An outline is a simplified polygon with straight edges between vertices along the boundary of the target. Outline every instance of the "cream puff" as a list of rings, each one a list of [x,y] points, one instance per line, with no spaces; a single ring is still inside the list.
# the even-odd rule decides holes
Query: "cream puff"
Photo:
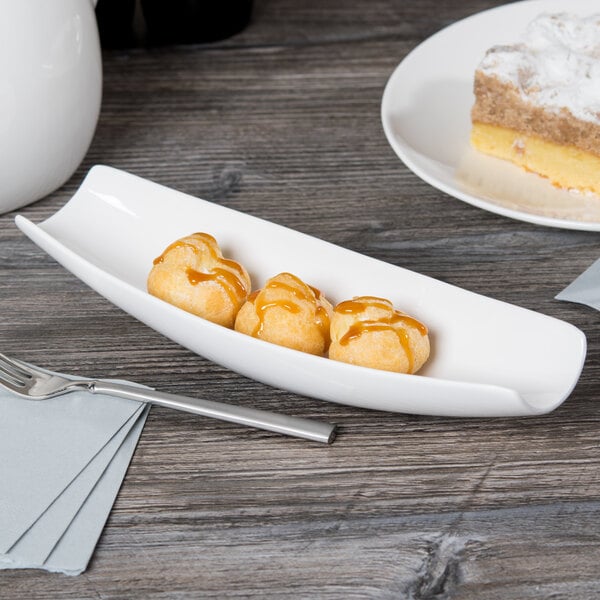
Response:
[[[238,312],[250,293],[251,285],[250,278],[245,268],[237,262],[224,258],[217,242],[214,237],[206,233],[195,233],[176,241],[166,248],[156,260],[146,282],[149,293],[184,310],[221,325],[232,328]]]
[[[296,276],[289,273],[281,273],[268,280],[262,289],[252,293],[240,310],[235,321],[235,329],[240,332],[273,343],[316,355],[325,355],[330,342],[330,321],[333,308],[331,304],[317,289],[310,286]]]
[[[420,369],[429,357],[430,345],[427,328],[420,321],[395,309],[390,300],[369,296],[361,296],[342,302],[335,307],[331,323],[331,344],[329,350],[329,358],[346,363],[402,373],[414,373]]]

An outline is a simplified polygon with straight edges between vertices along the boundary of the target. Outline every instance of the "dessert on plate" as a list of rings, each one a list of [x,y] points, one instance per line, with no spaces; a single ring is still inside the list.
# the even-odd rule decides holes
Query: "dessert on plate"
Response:
[[[360,296],[333,306],[320,291],[290,272],[282,272],[267,280],[263,288],[250,293],[251,281],[246,269],[240,264],[224,257],[215,238],[207,233],[195,233],[172,242],[155,260],[147,280],[149,293],[189,312],[247,335],[285,347],[347,363],[402,373],[416,373],[429,358],[430,346],[427,328],[416,319],[396,309],[390,300],[371,296]]]
[[[214,237],[206,233],[195,233],[180,239],[169,245],[159,257],[155,259],[147,281],[147,286],[149,293],[189,312],[226,327],[232,327],[239,309],[246,300],[251,288],[250,278],[245,268],[237,262],[223,257],[220,247]]]
[[[330,338],[330,319],[332,312],[332,305],[317,289],[309,285],[293,274],[284,272],[269,279],[261,290],[253,292],[240,310],[235,321],[235,329],[240,332],[273,343],[316,355],[324,355],[328,349]]]
[[[481,152],[509,161],[549,179],[554,186],[566,189],[600,194],[600,14],[584,17],[561,13],[540,15],[530,23],[521,39],[506,45],[498,45],[489,49],[476,70],[474,85],[475,101],[471,114],[472,123],[471,140],[473,146]]]
[[[329,350],[329,358],[340,361],[373,368],[403,373],[414,373],[420,369],[429,357],[430,343],[426,326],[416,319],[394,308],[392,302],[386,299],[370,296],[361,296],[340,303],[335,307],[331,323],[331,344]]]

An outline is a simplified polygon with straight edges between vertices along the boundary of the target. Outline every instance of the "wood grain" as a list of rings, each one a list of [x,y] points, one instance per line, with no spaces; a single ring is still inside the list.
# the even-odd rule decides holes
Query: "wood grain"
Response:
[[[543,228],[493,215],[454,200],[418,179],[397,159],[385,139],[378,115],[383,87],[396,64],[421,41],[444,26],[502,1],[362,0],[356,2],[257,0],[251,26],[235,38],[211,45],[129,49],[104,53],[104,103],[95,139],[83,164],[63,189],[19,212],[39,222],[64,205],[93,163],[108,164],[482,294],[565,319],[583,329],[589,340],[588,358],[581,380],[569,400],[550,416],[519,419],[445,419],[373,412],[304,398],[248,380],[191,353],[139,323],[90,290],[27,240],[13,225],[14,214],[0,215],[0,330],[3,350],[48,367],[80,374],[127,378],[169,391],[193,394],[339,422],[341,435],[333,446],[327,447],[154,408],[89,570],[77,579],[34,571],[0,572],[0,597],[13,599],[56,598],[454,598],[596,598],[600,593],[600,446],[598,314],[589,308],[555,301],[554,296],[600,255],[599,234]]]

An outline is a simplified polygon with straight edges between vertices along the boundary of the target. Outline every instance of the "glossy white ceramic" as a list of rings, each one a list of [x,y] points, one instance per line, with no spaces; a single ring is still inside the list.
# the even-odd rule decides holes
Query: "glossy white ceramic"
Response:
[[[26,235],[84,282],[127,312],[196,353],[254,379],[307,396],[374,409],[434,415],[478,416],[532,415],[551,411],[565,400],[578,381],[586,353],[586,339],[580,330],[559,320],[475,294],[410,271],[365,256],[266,221],[204,201],[109,167],[97,166],[92,169],[73,198],[53,216],[37,226],[19,214],[15,222]],[[405,375],[352,366],[271,344],[213,324],[157,299],[146,292],[146,280],[154,258],[172,241],[198,230],[212,233],[226,255],[245,264],[256,288],[281,271],[290,271],[318,288],[334,303],[359,295],[387,296],[397,307],[421,319],[430,329],[433,352],[421,375]]]
[[[534,175],[527,174],[528,180],[518,167],[482,155],[473,159],[469,152],[470,112],[474,99],[472,90],[475,69],[489,47],[496,44],[511,43],[518,39],[529,22],[542,12],[570,12],[587,16],[599,11],[596,0],[530,0],[508,4],[475,15],[453,24],[426,40],[405,57],[392,74],[384,90],[381,108],[382,123],[387,139],[399,157],[414,173],[433,186],[456,198],[483,209],[512,218],[541,225],[583,230],[600,231],[600,204],[599,200],[571,194],[566,199],[548,183]],[[466,168],[482,173],[470,173],[472,179],[484,178],[484,184],[475,186],[466,183],[461,174]],[[531,189],[518,189],[531,184]]]
[[[93,2],[89,0],[7,0],[0,3],[0,214],[37,200],[56,189],[70,177],[86,154],[95,130],[101,103],[102,72],[101,55]]]

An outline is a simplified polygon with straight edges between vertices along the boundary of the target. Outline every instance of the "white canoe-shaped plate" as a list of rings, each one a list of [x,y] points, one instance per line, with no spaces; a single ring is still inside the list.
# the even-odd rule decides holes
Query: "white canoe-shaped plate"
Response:
[[[547,413],[565,401],[579,378],[586,354],[586,339],[581,331],[566,322],[489,298],[365,256],[281,226],[182,193],[110,167],[94,166],[72,199],[55,214],[37,226],[19,214],[15,222],[28,237],[89,286],[128,313],[191,351],[244,375],[273,386],[315,398],[372,409],[406,413],[447,416],[518,416]],[[225,255],[245,264],[257,289],[266,279],[282,271],[292,272],[320,290],[334,303],[360,294],[388,297],[400,309],[422,320],[430,329],[432,355],[419,375],[406,375],[353,366],[274,345],[219,326],[177,308],[146,293],[146,280],[153,261],[171,241],[198,230],[215,235]]]

